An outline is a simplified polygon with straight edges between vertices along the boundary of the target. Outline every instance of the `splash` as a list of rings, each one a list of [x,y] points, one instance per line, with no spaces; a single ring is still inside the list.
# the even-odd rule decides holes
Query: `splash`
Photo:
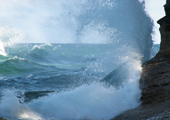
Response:
[[[21,105],[15,95],[14,92],[12,92],[8,90],[6,91],[5,92],[7,96],[4,96],[2,102],[1,100],[0,111],[0,116],[5,118],[14,119],[42,119],[41,116],[34,112],[28,107],[24,105]]]
[[[88,85],[83,85],[74,89],[67,91],[62,91],[54,93],[49,95],[32,101],[28,103],[21,104],[16,96],[15,92],[8,91],[4,91],[3,94],[4,96],[2,97],[0,109],[0,117],[15,119],[13,118],[22,119],[60,119],[58,120],[72,119],[76,120],[83,119],[102,120],[106,120],[110,119],[126,110],[135,108],[140,105],[140,92],[139,85],[138,81],[140,77],[141,67],[140,56],[133,55],[139,59],[133,58],[126,58],[126,65],[124,66],[128,73],[126,77],[126,81],[121,87],[117,88],[113,86],[109,87],[100,82],[94,82]],[[125,74],[120,71],[120,76]]]
[[[18,42],[35,43],[97,43],[110,43],[119,44],[121,43],[126,44],[130,44],[134,47],[148,53],[147,48],[151,48],[152,42],[147,39],[151,39],[152,25],[150,18],[145,14],[144,7],[144,2],[142,2],[131,0],[124,1],[122,0],[100,0],[96,1],[92,0],[74,0],[70,1],[62,0],[51,0],[50,2],[47,0],[38,0],[34,1],[30,0],[23,1],[15,0],[16,1],[9,0],[4,1],[0,1],[0,27],[11,27],[20,30],[22,34],[26,36],[23,40]]]
[[[5,50],[3,42],[0,42],[0,55],[6,56],[7,54],[5,51]]]
[[[22,41],[24,37],[24,36],[19,29],[18,29],[11,27],[0,27],[0,55],[6,56],[9,54],[7,53],[6,53],[5,49],[7,46],[11,46],[15,44],[13,43],[18,43]]]
[[[21,35],[14,32],[4,32],[3,37],[1,37],[2,45],[2,53],[5,51],[4,46],[4,41],[20,41],[18,38],[13,36],[22,36],[23,33],[27,37],[23,38],[21,37],[21,42],[56,43],[77,43],[112,44],[114,48],[110,52],[114,56],[111,62],[106,60],[104,64],[102,63],[106,67],[114,68],[124,63],[127,63],[123,66],[127,73],[126,82],[120,87],[118,89],[112,86],[108,87],[99,82],[95,82],[88,85],[83,85],[72,90],[53,94],[31,102],[30,103],[20,104],[14,94],[8,94],[8,92],[4,92],[1,103],[4,106],[0,106],[0,115],[7,118],[36,119],[78,119],[94,119],[98,120],[103,119],[110,119],[115,116],[126,110],[131,109],[140,105],[140,101],[139,100],[140,96],[139,81],[141,69],[141,63],[149,59],[150,57],[150,52],[152,45],[151,37],[152,29],[152,21],[146,14],[144,10],[144,2],[135,0],[100,0],[96,1],[92,0],[72,0],[68,1],[64,0],[51,0],[50,2],[47,0],[38,0],[34,1],[30,0],[23,1],[15,0],[17,1],[8,0],[4,1],[0,1],[0,27],[12,25],[12,27],[22,31]],[[44,46],[35,46],[31,51],[42,50],[51,46],[47,44]],[[124,75],[120,70],[118,75]],[[95,69],[99,69],[97,64]],[[8,95],[13,96],[9,99]],[[11,103],[9,107],[7,103]],[[12,38],[16,38],[18,39],[10,39]],[[118,61],[113,63],[112,61]]]

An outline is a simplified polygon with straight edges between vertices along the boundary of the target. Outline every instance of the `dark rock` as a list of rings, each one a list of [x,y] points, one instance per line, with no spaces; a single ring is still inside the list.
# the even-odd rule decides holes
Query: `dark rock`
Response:
[[[167,0],[167,2],[164,6],[166,14],[166,16],[159,20],[158,23],[160,24],[160,28],[161,40],[160,49],[156,56],[149,61],[144,64],[143,66],[143,70],[141,76],[140,83],[140,87],[142,91],[142,98],[141,96],[142,105],[145,104],[150,104],[160,102],[167,100],[170,100],[170,0]]]
[[[141,96],[142,105],[146,104],[150,104],[160,102],[167,100],[170,100],[170,60],[166,60],[162,59],[163,60],[157,59],[152,59],[143,65],[143,71],[141,75],[140,83],[140,87],[142,91],[142,98]]]
[[[163,113],[167,111],[167,110],[170,111],[169,109],[170,107],[170,100],[168,100],[163,102],[158,103],[143,105],[140,106],[134,109],[130,110],[127,111],[122,114],[117,116],[118,117],[116,117],[111,120],[147,120],[145,119],[150,120],[165,120],[164,118],[167,113]],[[170,115],[168,116],[169,118],[170,116]],[[158,119],[159,118],[161,119]]]
[[[27,103],[32,101],[33,100],[37,99],[41,97],[47,96],[51,93],[54,93],[54,91],[28,91],[26,92],[22,93],[24,94],[18,94],[17,96],[19,99],[20,103]]]
[[[6,119],[5,119],[1,117],[0,116],[0,120],[8,120]]]
[[[108,86],[111,86],[109,85],[116,87],[114,88],[118,88],[122,86],[125,81],[126,83],[126,76],[128,76],[128,73],[126,69],[125,70],[126,63],[124,63],[124,64],[120,66],[116,69],[111,72],[100,81],[103,82]],[[123,75],[121,74],[124,73]]]

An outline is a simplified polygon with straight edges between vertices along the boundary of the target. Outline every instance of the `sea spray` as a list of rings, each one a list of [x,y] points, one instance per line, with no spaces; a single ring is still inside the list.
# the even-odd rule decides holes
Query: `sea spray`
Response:
[[[7,56],[8,53],[7,53],[5,48],[8,46],[11,46],[15,44],[13,43],[18,43],[22,41],[24,37],[24,36],[19,29],[11,27],[4,27],[4,26],[2,27],[1,25],[0,30],[0,55]]]
[[[74,89],[76,90],[71,91],[52,94],[52,95],[33,102],[32,103],[23,105],[18,103],[17,102],[18,106],[14,106],[17,104],[12,102],[13,101],[18,102],[18,100],[16,99],[10,98],[11,101],[7,101],[4,97],[1,103],[1,104],[5,105],[7,104],[11,107],[9,108],[6,106],[0,108],[1,114],[2,117],[11,118],[16,118],[14,117],[21,118],[18,116],[22,116],[22,120],[28,118],[22,114],[30,115],[30,118],[35,119],[37,118],[36,114],[39,113],[42,118],[49,119],[58,119],[62,120],[67,119],[95,119],[93,120],[103,119],[105,120],[110,119],[115,116],[128,109],[131,109],[139,105],[138,101],[139,99],[140,90],[136,90],[138,89],[136,82],[131,79],[127,85],[129,85],[132,87],[126,86],[118,90],[114,88],[107,88],[102,85],[98,83],[94,83],[88,86],[82,86],[79,88]],[[5,112],[6,113],[8,110],[9,116],[3,113]],[[16,113],[17,110],[21,111]],[[12,104],[9,105],[8,102]],[[15,110],[15,115],[13,113]],[[8,95],[7,93],[4,94]]]
[[[141,63],[150,58],[150,50],[152,46],[151,36],[152,30],[152,21],[146,14],[144,10],[144,3],[136,0],[105,0],[95,1],[91,0],[55,1],[50,2],[46,0],[42,1],[38,0],[33,2],[29,0],[20,2],[19,0],[13,1],[8,0],[0,4],[0,26],[5,31],[9,31],[5,28],[15,28],[21,32],[21,35],[14,32],[3,32],[1,39],[4,45],[6,40],[12,42],[14,41],[19,43],[12,46],[4,46],[7,57],[2,57],[3,60],[0,64],[0,80],[1,90],[0,94],[1,98],[0,105],[0,116],[5,118],[14,119],[89,119],[110,119],[115,116],[126,110],[131,109],[140,105],[140,96],[139,81],[141,69]],[[115,78],[119,79],[124,76],[120,86],[108,85],[100,80],[121,65],[124,69],[116,72]],[[14,35],[19,36],[25,35],[17,39],[12,39]],[[46,94],[49,91],[53,91],[52,93]],[[41,44],[45,42],[51,44]],[[12,91],[8,92],[9,88]],[[37,42],[40,44],[35,44]]]
[[[14,93],[14,92],[7,90],[6,89],[5,94],[7,95],[3,96],[3,99],[0,104],[1,104],[0,107],[0,116],[3,117],[10,119],[42,119],[38,114],[32,111],[31,110],[30,108],[24,105],[20,104],[20,103],[16,97]]]
[[[3,42],[0,42],[0,55],[6,56],[7,55],[5,51]]]
[[[20,30],[25,37],[21,40],[15,41],[16,42],[29,43],[27,42],[36,43],[89,43],[94,44],[107,43],[111,43],[115,44],[115,47],[120,47],[123,45],[130,45],[138,50],[145,55],[145,61],[151,56],[148,55],[150,50],[152,46],[151,36],[152,28],[152,22],[150,18],[146,14],[144,10],[144,2],[140,2],[136,0],[101,0],[97,1],[91,0],[77,0],[67,1],[63,0],[49,1],[45,0],[41,1],[42,0],[30,1],[32,0],[22,1],[17,0],[15,1],[8,0],[6,1],[1,1],[1,6],[0,13],[1,11],[0,20],[0,27],[3,28],[15,29]]]
[[[0,107],[0,111],[4,111],[0,115],[3,117],[12,119],[17,118],[28,119],[26,118],[34,119],[38,118],[43,119],[58,119],[62,120],[67,119],[92,119],[96,120],[101,119],[110,119],[115,116],[128,109],[131,109],[140,105],[139,98],[140,100],[140,93],[138,80],[140,79],[141,65],[140,59],[136,59],[136,55],[135,59],[129,58],[126,63],[124,67],[128,70],[130,74],[126,77],[127,81],[122,86],[117,89],[111,86],[109,88],[102,83],[96,81],[89,84],[84,84],[71,90],[62,91],[50,94],[41,98],[33,100],[27,103],[20,103],[21,99],[17,98],[18,95],[14,92],[9,91],[5,91],[2,93],[3,95],[1,102],[2,106]],[[11,114],[5,115],[6,111]],[[39,83],[41,78],[37,78]],[[36,94],[34,95],[31,97],[36,97]],[[31,78],[32,81],[36,78]],[[23,97],[22,99],[27,99]],[[125,73],[121,73],[122,75]]]
[[[33,107],[36,112],[40,113],[47,119],[51,118],[66,119],[92,119],[96,120],[103,119],[105,120],[110,119],[115,116],[119,114],[123,111],[137,107],[140,103],[140,93],[138,79],[140,78],[141,66],[140,62],[135,60],[131,62],[133,63],[127,63],[129,64],[127,69],[134,72],[127,78],[128,79],[126,83],[122,88],[116,89],[113,87],[107,87],[103,85],[100,83],[95,83],[95,82],[89,85],[84,85],[73,90],[66,92],[59,93],[55,94],[53,94],[49,97],[45,97],[41,100],[36,101],[31,104],[30,105],[31,109]],[[32,106],[42,106],[37,108]]]

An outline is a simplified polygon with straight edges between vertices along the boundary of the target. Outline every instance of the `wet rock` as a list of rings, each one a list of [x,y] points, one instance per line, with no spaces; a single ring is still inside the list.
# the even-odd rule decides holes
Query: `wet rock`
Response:
[[[140,83],[140,87],[142,91],[142,96],[141,98],[142,104],[150,104],[160,102],[167,100],[170,100],[170,0],[167,0],[167,1],[166,5],[164,5],[166,16],[157,21],[159,25],[160,23],[160,28],[161,40],[160,49],[156,56],[149,61],[144,64],[143,67],[143,71],[141,75]]]
[[[170,100],[170,60],[164,59],[153,59],[147,62],[143,65],[143,70],[140,81],[140,87],[142,91],[142,98],[141,96],[142,105],[146,104],[150,104],[160,102],[162,102],[166,100]]]

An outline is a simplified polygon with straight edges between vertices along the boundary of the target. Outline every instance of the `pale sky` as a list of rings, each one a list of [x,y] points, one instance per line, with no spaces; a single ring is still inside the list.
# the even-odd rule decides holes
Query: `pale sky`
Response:
[[[166,1],[167,0],[145,0],[146,4],[146,10],[150,16],[154,21],[154,30],[155,32],[153,36],[154,44],[159,44],[160,42],[160,38],[159,27],[161,27],[157,24],[157,20],[158,20],[164,16],[165,16],[164,8],[163,5],[165,5]]]

